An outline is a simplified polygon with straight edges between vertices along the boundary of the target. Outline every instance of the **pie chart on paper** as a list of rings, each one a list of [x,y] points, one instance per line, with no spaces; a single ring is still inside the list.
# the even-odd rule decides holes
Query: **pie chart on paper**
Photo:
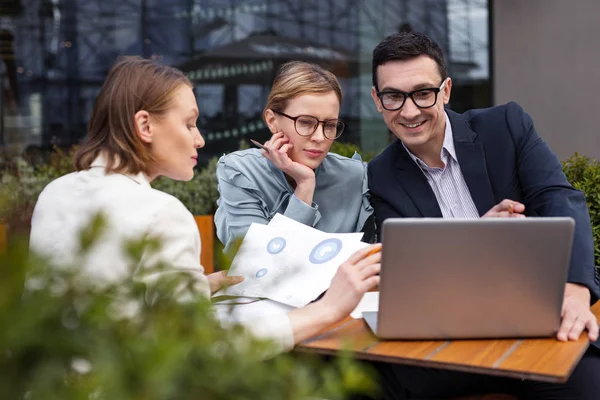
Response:
[[[285,249],[286,245],[286,240],[282,237],[276,237],[272,239],[271,239],[267,245],[267,252],[274,255],[280,253]]]
[[[309,256],[309,261],[314,264],[322,264],[327,262],[331,260],[337,256],[340,252],[342,248],[342,240],[335,238],[329,238],[319,243],[314,247]]]

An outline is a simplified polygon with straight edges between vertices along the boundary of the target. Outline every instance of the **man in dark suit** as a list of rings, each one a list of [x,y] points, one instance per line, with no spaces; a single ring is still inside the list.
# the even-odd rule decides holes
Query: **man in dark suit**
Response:
[[[378,231],[386,218],[399,217],[477,218],[481,217],[570,216],[576,220],[576,229],[562,312],[562,322],[557,338],[562,341],[575,340],[586,330],[592,342],[598,339],[598,324],[589,307],[600,297],[600,278],[594,266],[594,250],[590,219],[583,193],[573,188],[564,175],[559,161],[535,130],[532,119],[515,103],[458,114],[444,108],[451,96],[452,80],[448,77],[443,55],[438,45],[425,35],[411,31],[393,35],[383,40],[373,51],[373,80],[372,97],[387,126],[398,138],[368,165],[368,178]],[[600,399],[600,355],[597,348],[591,346],[567,383],[559,385],[517,381],[457,373],[406,367],[395,368],[391,374],[398,384],[413,394],[424,397],[439,394],[463,394],[484,390],[500,392],[510,389],[535,398],[561,398]]]

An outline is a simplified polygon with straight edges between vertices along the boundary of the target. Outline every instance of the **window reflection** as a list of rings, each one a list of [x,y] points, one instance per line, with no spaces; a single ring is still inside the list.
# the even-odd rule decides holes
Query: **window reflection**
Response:
[[[358,144],[366,151],[378,151],[386,145],[389,139],[384,125],[371,100],[371,50],[383,37],[399,30],[415,30],[425,32],[441,45],[449,59],[449,72],[454,82],[451,106],[457,111],[488,106],[489,75],[488,71],[487,0],[384,0],[378,1],[346,0],[324,0],[317,2],[298,2],[286,0],[118,0],[6,0],[0,12],[0,146],[5,157],[51,149],[53,145],[66,147],[76,144],[85,136],[86,125],[92,105],[108,70],[119,55],[140,55],[179,67],[193,81],[201,112],[199,126],[206,137],[207,145],[201,155],[206,158],[238,149],[240,141],[247,137],[265,141],[269,135],[262,120],[262,111],[275,71],[284,62],[297,59],[319,63],[332,71],[339,77],[344,93],[341,115],[347,126],[340,140]]]

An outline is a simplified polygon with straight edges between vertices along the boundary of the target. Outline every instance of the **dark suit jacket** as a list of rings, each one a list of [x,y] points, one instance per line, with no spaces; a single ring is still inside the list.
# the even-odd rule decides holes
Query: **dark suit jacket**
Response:
[[[566,179],[559,160],[537,133],[532,120],[517,103],[509,103],[505,105],[485,109],[473,110],[460,114],[447,110],[451,125],[457,157],[465,180],[480,216],[504,199],[510,199],[524,203],[528,216],[569,216],[575,219],[576,225],[568,281],[585,285],[590,289],[593,303],[600,297],[600,277],[594,265],[594,246],[590,218],[583,193],[573,188]],[[379,235],[384,220],[393,217],[443,217],[436,198],[423,173],[404,148],[400,141],[396,140],[368,165],[369,187]]]

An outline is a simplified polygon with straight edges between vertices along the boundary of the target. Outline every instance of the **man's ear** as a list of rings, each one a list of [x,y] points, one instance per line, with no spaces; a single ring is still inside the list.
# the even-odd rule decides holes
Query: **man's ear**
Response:
[[[139,110],[134,116],[134,121],[136,133],[140,138],[143,142],[148,144],[152,142],[152,132],[150,124],[150,114],[144,110]]]
[[[264,114],[264,118],[268,127],[272,134],[279,132],[279,128],[278,128],[276,115],[271,109],[267,109]]]
[[[444,86],[443,91],[443,98],[444,104],[448,104],[450,99],[451,92],[452,86],[452,82],[451,78],[448,77]]]
[[[378,111],[378,112],[382,113],[383,111],[381,104],[380,105],[380,100],[377,95],[377,92],[374,86],[373,86],[371,90],[371,95]]]

